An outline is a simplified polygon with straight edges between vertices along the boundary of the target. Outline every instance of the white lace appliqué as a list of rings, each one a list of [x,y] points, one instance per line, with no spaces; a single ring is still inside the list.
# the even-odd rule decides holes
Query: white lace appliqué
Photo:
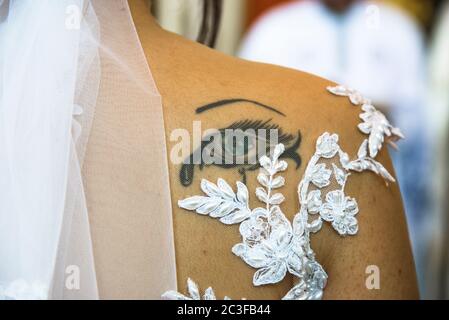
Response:
[[[357,200],[345,194],[345,187],[351,172],[371,171],[380,176],[388,183],[396,181],[381,163],[374,160],[386,139],[390,143],[404,137],[399,129],[393,127],[382,114],[374,108],[369,100],[365,99],[357,92],[342,86],[327,88],[331,93],[341,96],[347,96],[354,105],[361,105],[363,112],[360,116],[363,121],[358,127],[368,138],[363,141],[355,158],[351,160],[348,154],[340,148],[338,134],[325,133],[318,138],[315,151],[306,168],[304,176],[298,187],[300,209],[291,223],[282,212],[281,205],[286,198],[278,191],[286,181],[280,174],[287,169],[287,163],[279,158],[285,150],[282,144],[277,145],[271,158],[264,156],[260,158],[261,170],[257,178],[260,185],[255,191],[255,195],[265,206],[253,209],[249,208],[249,192],[244,184],[237,182],[236,193],[224,179],[218,179],[217,185],[204,179],[201,183],[201,188],[205,195],[191,197],[178,202],[179,207],[218,219],[226,225],[240,224],[239,229],[243,241],[232,248],[233,253],[254,269],[253,284],[259,286],[278,283],[289,273],[297,278],[296,285],[284,296],[284,300],[298,300],[321,299],[328,277],[321,265],[315,259],[315,255],[310,245],[310,235],[321,230],[324,221],[328,222],[341,236],[351,236],[356,234],[359,228],[357,218],[359,211]],[[167,299],[199,299],[198,287],[189,279],[189,297],[170,291],[163,296]],[[216,298],[210,287],[203,298],[208,299]]]
[[[205,291],[202,297],[198,286],[194,281],[189,278],[187,281],[187,285],[188,295],[184,295],[179,293],[175,291],[168,291],[162,295],[162,299],[167,300],[217,300],[214,290],[210,287],[205,290]],[[224,297],[224,300],[232,300],[228,297]]]

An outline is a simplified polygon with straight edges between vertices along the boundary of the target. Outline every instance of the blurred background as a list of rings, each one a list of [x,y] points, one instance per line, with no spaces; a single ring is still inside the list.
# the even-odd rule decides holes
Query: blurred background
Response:
[[[223,0],[223,18],[216,48],[226,53],[250,60],[275,64],[309,72],[352,87],[361,92],[392,118],[394,124],[402,129],[407,139],[400,143],[401,152],[391,152],[403,196],[422,299],[449,299],[449,178],[447,166],[449,155],[449,0],[386,0],[382,1],[344,0]],[[196,38],[201,20],[202,8],[200,0],[155,0],[152,9],[163,27],[192,39]]]

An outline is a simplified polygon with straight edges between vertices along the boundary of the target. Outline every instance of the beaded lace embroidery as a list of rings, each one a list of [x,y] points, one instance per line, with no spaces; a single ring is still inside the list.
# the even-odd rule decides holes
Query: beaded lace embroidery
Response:
[[[236,182],[236,193],[225,180],[219,178],[216,184],[205,180],[201,181],[201,188],[205,195],[191,197],[178,202],[179,207],[218,219],[224,224],[231,225],[238,224],[243,241],[232,248],[232,252],[255,270],[252,284],[259,286],[278,283],[289,273],[297,278],[296,285],[284,296],[284,300],[298,300],[321,299],[328,277],[322,266],[315,259],[315,255],[310,245],[310,235],[321,230],[324,221],[329,223],[342,236],[356,235],[359,225],[356,217],[359,211],[357,200],[345,194],[345,187],[351,172],[371,171],[380,176],[387,182],[396,182],[391,174],[375,159],[385,140],[393,145],[399,139],[403,138],[401,131],[390,124],[383,114],[376,110],[369,100],[365,99],[357,92],[344,86],[328,87],[329,92],[335,95],[348,97],[353,105],[360,106],[363,112],[359,117],[363,120],[358,126],[359,130],[368,136],[361,145],[356,157],[352,159],[339,147],[339,138],[337,134],[325,133],[318,138],[315,151],[306,168],[304,176],[298,186],[298,193],[300,209],[291,223],[282,212],[281,205],[285,199],[277,190],[284,185],[285,180],[280,174],[287,169],[287,163],[279,158],[285,149],[282,144],[277,145],[271,158],[264,156],[260,158],[261,171],[257,178],[260,185],[255,192],[256,197],[265,205],[254,209],[249,208],[249,192],[244,184]],[[173,291],[163,294],[163,299],[201,299],[197,285],[189,279],[188,283],[189,297]],[[212,289],[208,288],[204,296],[206,300],[216,299]]]

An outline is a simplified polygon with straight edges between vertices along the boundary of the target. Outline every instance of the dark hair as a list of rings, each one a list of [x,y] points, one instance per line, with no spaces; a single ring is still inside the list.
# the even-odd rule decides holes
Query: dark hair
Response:
[[[214,47],[216,43],[217,38],[220,26],[222,7],[222,0],[203,0],[203,15],[200,30],[197,41],[210,47]]]

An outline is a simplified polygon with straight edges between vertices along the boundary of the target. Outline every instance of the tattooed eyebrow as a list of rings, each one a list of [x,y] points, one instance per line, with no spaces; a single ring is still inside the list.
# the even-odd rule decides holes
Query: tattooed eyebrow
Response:
[[[277,110],[273,107],[269,106],[253,100],[245,99],[224,99],[226,100],[221,100],[216,102],[205,105],[196,109],[196,114],[200,114],[207,111],[218,108],[226,106],[233,104],[244,102],[253,104],[271,111],[285,117],[286,115],[283,113]]]

